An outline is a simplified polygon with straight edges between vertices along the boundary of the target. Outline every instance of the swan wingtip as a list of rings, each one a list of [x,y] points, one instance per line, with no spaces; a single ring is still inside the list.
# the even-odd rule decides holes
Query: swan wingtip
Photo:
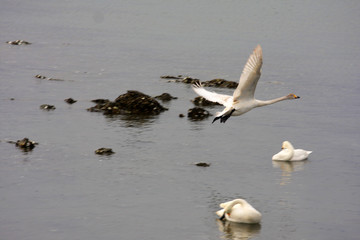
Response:
[[[259,44],[254,48],[254,52],[262,53],[262,48],[260,44]]]
[[[192,88],[198,89],[196,88],[202,88],[203,87],[200,81],[197,81],[192,84]]]

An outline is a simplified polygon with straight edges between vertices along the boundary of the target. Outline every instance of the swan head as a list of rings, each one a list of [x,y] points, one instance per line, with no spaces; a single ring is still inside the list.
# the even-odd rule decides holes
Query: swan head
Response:
[[[301,97],[294,94],[290,93],[292,94],[287,95],[287,99],[297,99]]]
[[[278,153],[274,155],[273,154],[272,160],[279,161],[290,161],[294,155],[295,152],[293,147],[291,143],[288,141],[284,141],[282,144],[281,148],[282,150]]]
[[[286,149],[293,150],[294,148],[292,144],[288,141],[284,141],[282,145],[282,149]]]

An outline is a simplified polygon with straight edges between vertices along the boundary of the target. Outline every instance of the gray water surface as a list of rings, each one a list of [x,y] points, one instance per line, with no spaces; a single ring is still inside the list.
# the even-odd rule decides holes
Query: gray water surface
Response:
[[[360,151],[360,99],[359,95],[360,59],[360,4],[356,1],[151,1],[13,1],[3,0],[0,9],[0,152],[0,239],[10,239],[217,239],[358,239],[360,219]],[[230,118],[225,124],[211,123],[212,118],[196,122],[177,117],[193,107],[191,101],[196,95],[189,85],[169,82],[159,76],[180,74],[207,80],[218,78],[237,81],[249,55],[257,44],[261,44],[264,56],[262,74],[255,96],[260,99],[269,99],[293,93],[302,96],[299,100],[287,101],[254,110],[242,116]],[[85,111],[94,104],[89,101],[98,98],[114,99],[128,90],[138,90],[152,96],[167,92],[179,99],[161,104],[170,109],[153,118],[134,119],[123,116],[109,117]],[[263,214],[262,224],[254,226],[224,223],[217,220],[218,204],[236,198],[244,198]],[[291,164],[271,162],[271,156],[278,152],[283,140],[289,140],[296,147],[313,151],[308,161]],[[40,142],[32,152],[24,152],[5,141],[25,138]],[[104,157],[95,155],[94,151],[101,147],[111,147],[116,154]],[[32,45],[12,46],[4,42],[25,39]],[[43,111],[38,108],[42,104],[56,105],[55,111]],[[66,81],[51,81],[34,78],[38,74]],[[193,166],[194,162],[209,162],[212,166],[205,168]],[[70,106],[63,100],[70,97],[79,101]],[[231,95],[230,89],[210,89]],[[207,108],[213,115],[223,107]]]

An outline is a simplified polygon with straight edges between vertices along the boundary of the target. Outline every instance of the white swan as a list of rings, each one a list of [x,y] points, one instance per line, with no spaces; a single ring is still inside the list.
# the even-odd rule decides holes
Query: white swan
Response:
[[[308,157],[312,152],[313,151],[309,151],[301,149],[295,149],[289,141],[284,141],[282,145],[282,151],[274,155],[273,154],[272,160],[281,161],[299,161],[306,160]]]
[[[217,102],[225,106],[225,108],[222,112],[218,112],[215,117],[213,121],[214,122],[220,118],[220,122],[225,123],[228,118],[232,115],[237,116],[241,115],[249,111],[254,108],[264,106],[285,100],[301,98],[298,95],[292,94],[271,100],[264,101],[255,99],[254,94],[256,86],[261,74],[262,60],[262,49],[260,45],[258,45],[250,56],[241,74],[238,86],[232,95],[234,96],[219,94],[205,90],[201,85],[201,83],[194,84],[193,89],[197,94],[212,102]]]
[[[232,222],[243,223],[247,223],[251,224],[258,223],[261,221],[261,213],[259,212],[249,204],[246,200],[242,199],[236,199],[231,201],[223,203],[220,204],[221,210],[217,211],[216,214],[220,217],[220,221],[221,220],[225,219]]]

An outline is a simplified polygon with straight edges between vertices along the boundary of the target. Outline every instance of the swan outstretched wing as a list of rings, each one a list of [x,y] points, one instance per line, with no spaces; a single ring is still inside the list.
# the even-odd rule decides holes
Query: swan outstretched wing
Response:
[[[248,59],[247,63],[246,64],[240,77],[239,84],[233,94],[233,100],[235,101],[241,99],[251,99],[254,97],[254,93],[256,88],[256,86],[261,74],[262,60],[262,49],[260,45],[258,45]]]
[[[192,85],[193,90],[199,95],[210,101],[219,103],[223,105],[227,104],[225,103],[233,96],[226,95],[208,91],[204,89],[200,83],[197,83]]]

